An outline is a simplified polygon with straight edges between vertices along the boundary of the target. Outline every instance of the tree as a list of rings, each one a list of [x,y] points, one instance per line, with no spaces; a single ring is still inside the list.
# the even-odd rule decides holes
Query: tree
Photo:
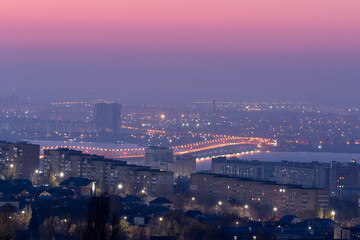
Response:
[[[28,228],[29,228],[30,235],[31,239],[35,240],[40,239],[39,224],[39,223],[36,210],[34,208],[32,211],[32,215],[30,220]]]
[[[86,227],[86,222],[79,219],[74,220],[73,218],[71,221],[71,225],[69,231],[69,235],[73,237],[75,239],[83,239],[83,235],[85,231]]]
[[[192,220],[192,221],[185,225],[181,235],[181,240],[191,240],[202,239],[202,238],[205,233],[205,226],[198,221],[194,220]]]
[[[15,179],[16,176],[15,171],[15,167],[13,166],[11,167],[10,167],[8,172],[8,176],[7,176],[10,181],[11,179],[11,181]]]
[[[49,179],[49,185],[52,187],[58,187],[59,185],[60,184],[56,181],[56,177],[54,173],[51,173]]]
[[[43,224],[40,228],[41,238],[45,240],[49,240],[53,239],[54,235],[60,231],[60,225],[59,227],[60,219],[56,216],[50,216],[44,220]]]
[[[107,240],[108,225],[108,221],[110,212],[110,207],[109,200],[108,196],[103,195],[99,197],[93,197],[91,198],[88,206],[87,221],[86,227],[83,236],[84,240]]]
[[[128,239],[131,234],[132,230],[132,228],[130,224],[124,219],[120,221],[120,223],[116,226],[115,226],[117,229],[117,235],[114,236],[113,240],[123,240]]]
[[[131,238],[135,240],[147,240],[148,238],[148,237],[143,227],[135,226],[133,226],[131,232]]]
[[[15,218],[19,229],[26,230],[28,229],[28,226],[32,216],[32,212],[31,205],[29,204],[25,206],[24,210],[20,213],[15,215]]]
[[[105,192],[105,188],[104,184],[103,179],[100,179],[98,186],[96,189],[96,195],[103,195]]]
[[[16,228],[17,228],[15,219],[14,218],[14,213],[16,212],[16,208],[13,205],[7,204],[0,208],[0,239],[14,239],[16,234]]]

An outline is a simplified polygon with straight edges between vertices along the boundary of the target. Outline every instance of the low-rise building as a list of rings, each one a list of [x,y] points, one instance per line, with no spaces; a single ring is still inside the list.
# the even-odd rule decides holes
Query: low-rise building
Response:
[[[64,180],[61,184],[60,182],[60,186],[65,187],[66,187],[73,190],[77,196],[86,197],[93,195],[93,192],[91,192],[95,189],[94,184],[95,186],[95,181],[84,178],[76,177],[78,178],[71,177],[71,178]]]

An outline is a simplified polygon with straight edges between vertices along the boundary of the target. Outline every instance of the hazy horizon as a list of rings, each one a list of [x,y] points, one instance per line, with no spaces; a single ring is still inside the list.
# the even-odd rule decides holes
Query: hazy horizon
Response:
[[[3,34],[0,39],[0,77],[3,94],[13,94],[6,89],[16,89],[15,95],[30,96],[36,99],[56,100],[102,98],[122,98],[129,102],[179,102],[213,98],[240,100],[262,100],[285,99],[330,104],[353,104],[357,102],[360,76],[360,16],[357,11],[358,1],[294,1],[290,3],[284,0],[270,1],[260,0],[245,2],[219,1],[194,2],[155,0],[150,2],[118,1],[111,0],[106,2],[80,0],[76,2],[35,0],[33,1],[7,1],[0,4],[0,30]]]

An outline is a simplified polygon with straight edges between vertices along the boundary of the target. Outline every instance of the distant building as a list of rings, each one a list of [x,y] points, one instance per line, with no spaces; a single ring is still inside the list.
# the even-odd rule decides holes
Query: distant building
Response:
[[[95,105],[95,116],[94,114],[95,125],[96,131],[100,133],[102,132],[119,133],[121,130],[121,105],[117,103],[99,103]]]
[[[174,179],[175,179],[179,177],[185,177],[190,178],[192,173],[196,173],[196,157],[192,155],[180,155],[175,157],[175,163],[173,163],[171,169],[167,170],[173,172],[174,172]]]
[[[266,167],[264,163],[255,160],[253,161],[234,159],[227,160],[225,157],[212,158],[211,172],[217,174],[224,174],[235,177],[249,178],[259,180],[268,180],[273,174],[273,166],[269,164],[270,171],[266,171]]]
[[[118,193],[142,196],[144,195],[154,197],[165,197],[172,200],[173,192],[173,172],[162,171],[148,167],[125,164],[126,162],[107,159],[102,156],[83,154],[82,152],[68,149],[44,150],[44,170],[43,175],[49,177],[53,173],[59,181],[69,178],[82,178],[93,179],[98,184],[102,183],[106,189],[118,192]]]
[[[1,175],[6,178],[11,174],[12,174],[14,178],[25,178],[30,179],[32,175],[35,171],[39,169],[39,160],[40,146],[25,142],[9,143],[11,142],[0,141],[0,167]]]
[[[327,169],[328,165],[325,163],[320,163],[315,161],[313,162],[296,162],[282,161],[275,164],[274,169],[274,176],[273,180],[278,183],[283,184],[291,184],[300,185],[304,187],[311,188],[327,188],[326,181],[327,183]]]
[[[145,153],[144,166],[149,166],[155,168],[159,168],[163,165],[167,165],[168,163],[172,163],[174,162],[174,158],[173,149],[168,148],[164,147],[150,146],[145,149]]]
[[[356,188],[359,193],[359,166],[355,163],[347,164],[343,164],[336,162],[331,162],[330,167],[326,170],[328,170],[328,187],[330,191],[330,194],[334,196],[343,197],[344,193],[345,192],[350,189],[352,190]]]
[[[341,163],[335,162],[327,163],[323,163],[315,161],[311,162],[292,162],[288,161],[274,162],[260,161],[254,160],[250,161],[246,160],[240,160],[235,158],[227,160],[226,157],[219,157],[212,160],[211,172],[215,174],[224,174],[229,176],[247,178],[257,180],[262,180],[273,181],[279,184],[285,184],[300,185],[307,188],[321,188],[328,189],[330,195],[334,196],[343,197],[360,194],[359,177],[359,165],[355,163]]]
[[[159,169],[163,171],[168,171],[174,173],[174,179],[181,177],[186,177],[190,178],[192,173],[196,173],[196,157],[192,155],[181,155],[174,157],[173,149],[171,149],[164,147],[160,147],[152,146],[145,149],[145,155],[144,166],[148,166],[154,169]]]
[[[266,205],[272,208],[276,208],[280,214],[292,214],[306,210],[310,210],[315,211],[321,209],[327,209],[329,204],[328,192],[326,189],[306,188],[295,185],[282,185],[267,181],[257,181],[243,178],[229,177],[224,175],[212,174],[192,174],[190,189],[196,198],[203,201],[231,201],[240,204],[255,204]]]

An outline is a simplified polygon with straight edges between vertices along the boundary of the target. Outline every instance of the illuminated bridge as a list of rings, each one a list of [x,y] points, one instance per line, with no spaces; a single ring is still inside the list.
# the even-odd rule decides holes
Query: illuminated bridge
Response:
[[[227,148],[232,146],[247,145],[255,145],[259,146],[268,145],[273,145],[277,143],[273,140],[261,138],[240,137],[230,136],[222,136],[215,139],[199,142],[170,147],[174,150],[174,155],[179,155],[192,153],[192,154],[206,151],[215,150],[221,148]],[[93,147],[74,145],[70,143],[64,143],[64,145],[43,147],[42,150],[63,148],[67,148],[75,150],[83,151],[84,153],[104,156],[107,158],[119,159],[124,158],[137,158],[144,157],[145,153],[145,148],[141,147],[127,148],[109,148]]]

